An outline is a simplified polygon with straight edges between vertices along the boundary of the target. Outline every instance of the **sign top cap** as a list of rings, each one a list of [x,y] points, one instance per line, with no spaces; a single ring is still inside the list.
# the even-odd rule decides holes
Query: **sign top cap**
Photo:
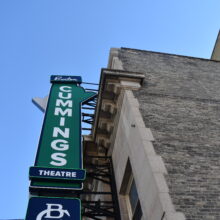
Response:
[[[74,83],[81,84],[82,82],[82,77],[80,76],[76,76],[60,75],[51,75],[50,82],[53,83]]]

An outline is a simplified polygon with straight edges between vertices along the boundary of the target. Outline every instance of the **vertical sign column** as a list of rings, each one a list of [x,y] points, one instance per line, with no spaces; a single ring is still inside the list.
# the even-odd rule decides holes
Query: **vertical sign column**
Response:
[[[36,158],[34,166],[30,168],[29,175],[31,182],[30,189],[35,189],[35,190],[45,188],[57,190],[62,189],[78,189],[78,190],[82,189],[82,182],[85,178],[85,171],[83,168],[81,126],[81,106],[83,102],[93,98],[96,94],[92,92],[86,92],[83,88],[78,85],[81,83],[81,77],[59,76],[51,76],[52,87],[50,93],[42,129]]]

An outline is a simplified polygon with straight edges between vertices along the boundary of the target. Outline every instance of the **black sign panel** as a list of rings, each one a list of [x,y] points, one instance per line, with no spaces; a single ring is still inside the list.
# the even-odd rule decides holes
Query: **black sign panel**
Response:
[[[82,79],[81,76],[70,76],[52,75],[51,78],[51,82],[62,83],[76,83],[80,84],[82,83]]]
[[[61,220],[81,220],[81,204],[79,199],[75,198],[60,198],[40,197],[31,197],[29,201],[28,208],[25,220],[46,220],[46,219],[50,220],[54,219]]]
[[[53,168],[35,167],[30,167],[29,174],[30,179],[45,179],[53,181],[58,181],[56,180],[65,181],[81,181],[85,180],[86,173],[85,170],[81,169],[59,169]]]

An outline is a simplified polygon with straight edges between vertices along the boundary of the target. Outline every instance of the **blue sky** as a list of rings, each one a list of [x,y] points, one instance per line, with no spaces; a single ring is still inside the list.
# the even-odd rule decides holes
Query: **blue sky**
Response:
[[[43,97],[47,95],[50,87],[49,76],[53,74],[82,75],[84,81],[98,83],[101,68],[106,67],[110,47],[124,47],[163,52],[206,58],[210,58],[220,25],[220,0],[214,0],[205,1],[199,0],[139,0],[135,1],[127,0],[21,0],[0,0],[0,60],[1,84],[0,88],[1,96],[1,106],[0,110],[1,118],[1,140],[0,171],[1,175],[0,190],[0,219],[24,218],[28,202],[28,170],[34,163],[43,118],[43,114],[31,103],[31,99],[36,96]]]

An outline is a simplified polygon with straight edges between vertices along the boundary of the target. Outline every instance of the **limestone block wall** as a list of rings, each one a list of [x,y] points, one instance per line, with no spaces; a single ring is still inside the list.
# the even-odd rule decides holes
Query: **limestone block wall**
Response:
[[[145,127],[145,125],[139,110],[139,103],[134,97],[132,91],[125,90],[117,129],[112,156],[116,182],[119,197],[119,201],[121,212],[121,216],[123,220],[127,220],[129,219],[125,195],[120,193],[122,188],[126,187],[123,179],[125,175],[126,165],[129,159],[137,188],[143,214],[142,220],[159,220],[163,218],[165,220],[184,220],[185,218],[183,214],[175,211],[164,176],[167,172],[162,159],[159,155],[156,154],[152,143],[154,140],[150,129]]]

